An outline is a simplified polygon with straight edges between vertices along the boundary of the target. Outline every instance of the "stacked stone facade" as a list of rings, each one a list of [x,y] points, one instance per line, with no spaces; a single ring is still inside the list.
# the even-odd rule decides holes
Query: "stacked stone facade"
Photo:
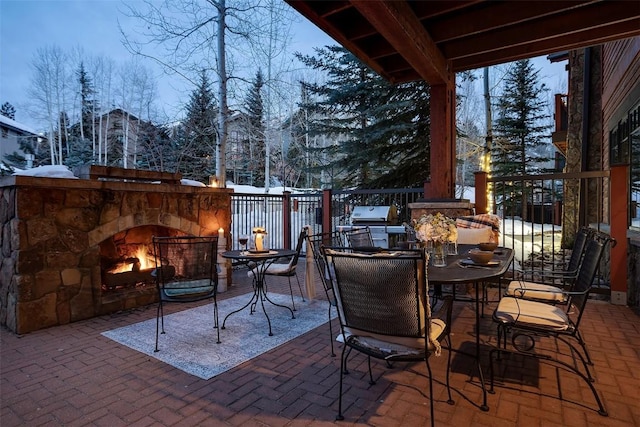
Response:
[[[219,227],[229,230],[231,221],[231,190],[177,185],[15,176],[0,180],[0,214],[2,263],[0,267],[0,323],[16,333],[24,333],[149,304],[158,299],[154,288],[104,295],[101,289],[100,243],[119,232],[136,227],[151,225],[164,227],[185,234],[202,236],[217,235]]]

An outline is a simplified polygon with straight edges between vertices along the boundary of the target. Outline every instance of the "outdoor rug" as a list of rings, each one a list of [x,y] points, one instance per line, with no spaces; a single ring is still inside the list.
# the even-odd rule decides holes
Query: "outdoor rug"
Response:
[[[329,305],[328,301],[316,300],[303,302],[298,296],[295,300],[295,319],[291,319],[291,314],[288,310],[274,306],[265,301],[265,306],[271,321],[273,336],[268,336],[268,323],[259,303],[255,312],[252,316],[248,307],[228,318],[224,329],[220,330],[220,344],[216,344],[216,332],[213,326],[213,306],[210,304],[164,316],[165,334],[159,334],[159,352],[154,352],[156,318],[104,332],[101,334],[115,341],[198,377],[207,380],[287,342],[327,322]],[[226,315],[246,304],[251,297],[250,293],[218,302],[220,327]],[[291,295],[286,295],[270,293],[268,297],[276,303],[291,306]],[[331,314],[335,318],[335,309]]]

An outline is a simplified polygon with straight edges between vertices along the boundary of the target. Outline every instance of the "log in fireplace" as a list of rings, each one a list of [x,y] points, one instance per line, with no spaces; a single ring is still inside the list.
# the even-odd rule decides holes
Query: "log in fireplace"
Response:
[[[231,218],[231,190],[226,189],[181,185],[180,174],[91,166],[74,171],[77,178],[60,178],[13,176],[0,178],[0,211],[2,264],[0,268],[0,323],[16,333],[23,333],[150,304],[158,299],[148,263],[152,257],[151,236],[215,235],[221,227],[228,234]]]

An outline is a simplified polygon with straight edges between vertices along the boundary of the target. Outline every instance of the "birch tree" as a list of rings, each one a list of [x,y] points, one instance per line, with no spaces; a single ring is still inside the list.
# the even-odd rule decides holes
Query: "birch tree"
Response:
[[[68,59],[67,55],[60,47],[53,45],[38,49],[31,63],[32,75],[29,93],[31,104],[30,109],[35,118],[42,120],[48,124],[48,129],[50,148],[50,159],[52,165],[63,164],[64,138],[61,117],[68,106],[67,102],[70,97],[68,93],[68,82],[70,78]]]

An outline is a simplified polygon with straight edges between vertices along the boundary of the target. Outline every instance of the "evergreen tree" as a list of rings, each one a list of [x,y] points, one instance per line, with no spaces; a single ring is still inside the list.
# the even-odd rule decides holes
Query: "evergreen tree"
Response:
[[[217,110],[209,79],[206,72],[202,69],[198,87],[192,92],[187,108],[187,116],[184,125],[185,139],[180,149],[181,156],[179,164],[179,171],[183,173],[185,177],[207,183],[209,176],[215,175],[215,155],[217,131],[216,126],[216,120]]]
[[[530,60],[526,59],[515,62],[505,77],[504,91],[497,104],[497,118],[494,127],[494,144],[492,148],[493,173],[499,176],[530,174],[549,172],[545,164],[554,159],[548,154],[550,145],[549,134],[550,127],[544,95],[547,91],[546,85],[540,83],[539,71],[534,70]],[[523,214],[525,207],[521,200],[530,200],[526,193],[536,189],[526,189],[517,183],[512,185],[495,187],[496,195],[503,200],[505,211],[511,211],[518,205],[522,206]]]
[[[258,186],[265,186],[265,180],[266,139],[265,134],[264,109],[262,95],[262,90],[264,83],[262,72],[259,69],[248,93],[245,103],[247,122],[247,137],[243,142],[243,151],[247,161],[247,171],[250,177],[248,184]]]
[[[392,85],[370,69],[342,47],[328,46],[317,50],[317,57],[297,55],[299,59],[308,66],[327,73],[328,79],[324,84],[306,84],[309,93],[318,99],[302,106],[308,109],[312,119],[309,125],[310,136],[323,135],[331,142],[328,146],[312,150],[320,169],[324,168],[332,174],[331,186],[335,188],[354,186],[365,188],[385,188],[421,185],[429,175],[429,169],[424,167],[429,155],[429,92],[426,83],[420,82]]]
[[[11,103],[7,102],[4,102],[0,108],[0,115],[2,115],[10,119],[15,120],[15,113],[16,111],[14,107]]]
[[[94,163],[94,126],[93,113],[95,109],[95,100],[91,97],[95,93],[91,79],[84,67],[84,63],[82,61],[76,74],[80,88],[81,114],[80,122],[69,127],[68,138],[69,151],[64,163],[70,167],[78,165],[89,164]]]
[[[184,141],[184,131],[183,127],[177,127],[175,130],[176,135],[172,138],[168,129],[162,127],[156,126],[149,122],[141,122],[139,131],[140,135],[139,146],[141,148],[137,158],[138,159],[136,167],[142,169],[161,171],[169,171],[174,172],[178,170],[178,160],[180,156],[178,141]]]

